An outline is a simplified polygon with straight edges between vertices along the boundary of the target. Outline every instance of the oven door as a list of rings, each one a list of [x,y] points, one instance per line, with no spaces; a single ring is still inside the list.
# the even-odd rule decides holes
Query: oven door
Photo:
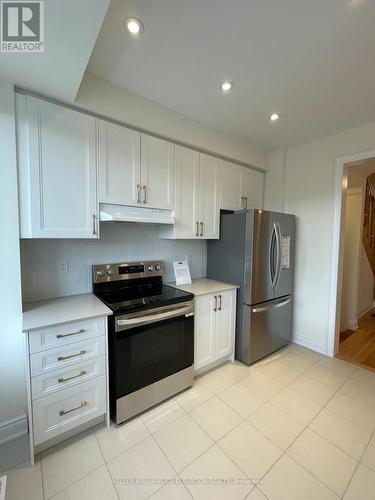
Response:
[[[194,301],[190,301],[139,312],[131,313],[115,317],[115,326],[110,345],[110,364],[111,396],[117,399],[160,380],[170,375],[193,365],[194,349]]]

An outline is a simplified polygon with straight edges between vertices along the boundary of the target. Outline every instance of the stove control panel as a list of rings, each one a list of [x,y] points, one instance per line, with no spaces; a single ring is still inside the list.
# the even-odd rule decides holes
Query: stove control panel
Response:
[[[145,262],[120,263],[110,264],[92,265],[93,281],[95,283],[133,279],[144,278],[163,275],[164,266],[162,261],[149,261]]]

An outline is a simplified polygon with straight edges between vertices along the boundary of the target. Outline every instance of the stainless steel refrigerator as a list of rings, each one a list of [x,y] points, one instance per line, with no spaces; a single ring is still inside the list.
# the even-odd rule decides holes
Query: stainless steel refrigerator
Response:
[[[291,342],[294,272],[295,234],[295,216],[261,210],[243,210],[232,213],[222,212],[220,222],[220,240],[209,240],[207,254],[207,278],[238,284],[236,334],[236,358],[247,364],[251,364]]]

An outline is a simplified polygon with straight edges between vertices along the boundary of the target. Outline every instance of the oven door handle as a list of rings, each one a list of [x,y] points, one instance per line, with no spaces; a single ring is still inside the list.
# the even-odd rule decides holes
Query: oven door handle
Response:
[[[152,323],[175,317],[181,316],[186,314],[190,316],[194,315],[194,311],[191,305],[190,305],[160,313],[142,316],[126,319],[118,319],[115,324],[119,327],[136,326],[141,325],[147,323]]]

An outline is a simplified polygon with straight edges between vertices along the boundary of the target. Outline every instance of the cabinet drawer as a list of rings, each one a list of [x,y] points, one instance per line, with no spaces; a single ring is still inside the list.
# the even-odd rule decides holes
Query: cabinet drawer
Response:
[[[99,318],[93,318],[56,325],[29,332],[29,343],[30,353],[40,352],[44,350],[63,346],[105,334],[106,330],[106,317],[101,317]]]
[[[35,446],[59,435],[80,425],[105,413],[106,413],[106,387],[105,376],[95,379],[64,390],[52,395],[41,398],[33,403],[34,439]]]
[[[89,361],[77,363],[73,366],[68,367],[35,377],[31,379],[32,391],[32,399],[35,400],[81,383],[105,374],[105,356],[101,356]]]
[[[85,361],[94,357],[105,354],[105,336],[98,337],[82,342],[76,342],[64,347],[57,349],[52,349],[32,354],[30,357],[31,378],[64,367],[77,364],[78,366],[81,361]]]

